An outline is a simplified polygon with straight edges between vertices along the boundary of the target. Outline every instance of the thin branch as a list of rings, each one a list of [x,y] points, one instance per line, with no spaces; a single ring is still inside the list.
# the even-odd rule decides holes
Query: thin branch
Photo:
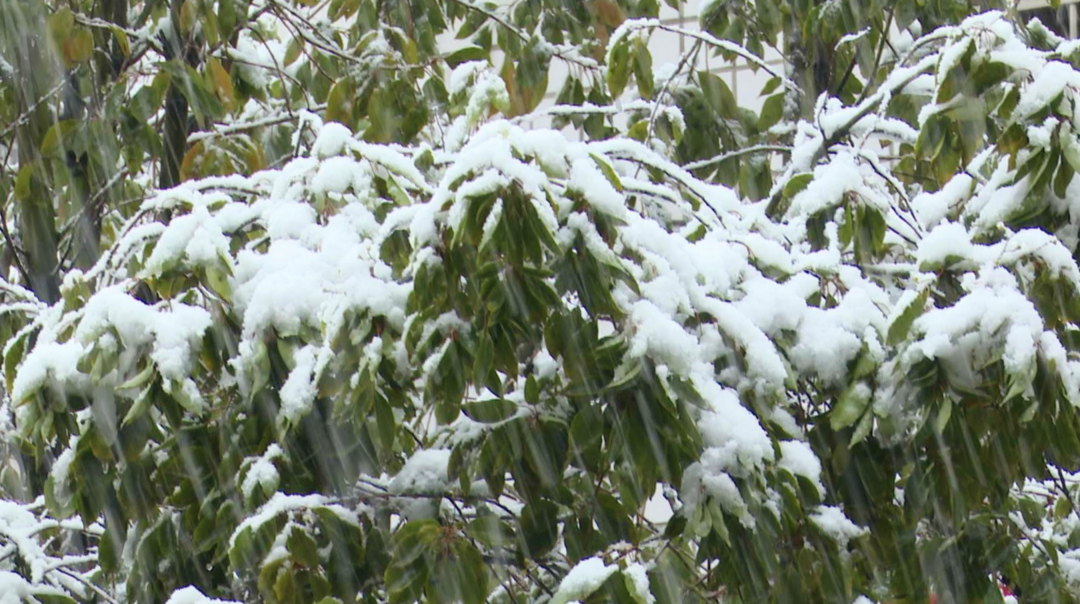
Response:
[[[785,76],[777,72],[762,59],[745,48],[737,44],[724,40],[719,39],[707,33],[687,29],[664,24],[656,20],[644,20],[629,23],[628,27],[635,29],[646,29],[651,28],[695,39],[715,48],[738,55],[759,68],[763,69],[768,74],[781,80],[783,85],[801,94],[801,90],[796,83]]]
[[[867,76],[867,80],[856,102],[856,106],[865,99],[870,89],[872,83],[876,78],[886,43],[888,39],[889,31],[894,16],[895,4],[890,6],[881,35],[882,36],[877,49],[874,65],[871,71]],[[837,92],[841,91],[838,88]]]
[[[531,37],[495,13],[484,8],[463,0],[448,0],[462,7],[482,14],[488,19],[498,24],[525,42],[529,42]],[[582,59],[577,57],[568,56],[552,48],[552,55],[565,62],[576,65],[584,69],[595,70],[599,69],[594,61]]]
[[[856,105],[854,115],[825,138],[815,152],[811,164],[815,164],[827,151],[834,144],[846,136],[855,125],[877,108],[884,99],[891,96],[893,92],[901,90],[929,69],[933,67],[937,59],[937,55],[932,54],[923,58],[916,66],[902,70],[904,76],[894,85],[884,89],[880,89],[867,99]]]
[[[698,39],[695,43],[681,58],[674,72],[668,77],[659,93],[655,96],[658,103],[665,95],[669,94],[672,83],[678,78],[684,68],[691,58],[696,62],[698,54],[705,41]],[[647,129],[646,140],[650,140],[653,134],[655,120],[658,114],[657,106],[654,106],[650,114]],[[709,17],[710,22],[719,14],[719,10]],[[707,24],[702,29],[707,29]]]
[[[61,573],[82,583],[88,587],[104,600],[112,604],[120,604],[117,600],[112,597],[106,592],[81,575],[59,567],[56,571]]]
[[[249,26],[247,29],[258,38],[260,42],[266,50],[274,64],[274,69],[282,85],[283,91],[283,98],[285,105],[290,117],[294,116],[291,103],[289,99],[289,92],[285,84],[285,74],[278,60],[270,48],[263,35],[258,29]],[[290,78],[295,82],[295,78]]]
[[[15,265],[24,281],[29,278],[29,274],[20,256],[25,256],[25,252],[16,244],[7,226],[7,217],[2,203],[0,203],[0,231],[8,247],[12,250],[12,254]]]
[[[39,108],[43,104],[49,100],[67,85],[67,80],[62,78],[59,84],[44,95],[22,114],[15,119],[3,132],[0,132],[0,138],[4,138],[13,132]]]
[[[756,145],[718,155],[711,158],[697,161],[681,166],[686,170],[692,172],[704,168],[719,164],[727,160],[744,155],[758,153],[777,152],[791,154],[792,148],[788,146],[774,145]]]
[[[250,122],[227,125],[214,125],[214,129],[209,131],[204,131],[192,134],[189,138],[189,142],[193,143],[241,133],[264,127],[277,125],[297,119],[295,115],[278,115]],[[321,111],[327,108],[325,102],[308,110],[314,112]]]

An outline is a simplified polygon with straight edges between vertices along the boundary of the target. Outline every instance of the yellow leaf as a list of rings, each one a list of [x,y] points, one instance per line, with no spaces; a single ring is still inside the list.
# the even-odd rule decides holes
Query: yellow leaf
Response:
[[[593,5],[596,15],[597,21],[610,28],[615,29],[625,21],[626,17],[625,13],[617,3],[612,0],[595,0]]]
[[[235,99],[235,92],[230,74],[224,69],[219,60],[215,58],[211,58],[208,62],[208,70],[215,92],[228,111],[232,111]]]
[[[70,67],[76,64],[83,63],[89,60],[92,54],[93,48],[93,39],[92,35],[88,29],[79,27],[63,43],[62,52],[65,63]]]
[[[180,15],[180,27],[181,33],[186,34],[190,32],[194,27],[197,14],[197,8],[195,0],[186,0],[181,8]]]
[[[183,158],[180,169],[181,180],[184,181],[200,176],[198,171],[202,166],[201,155],[202,157],[203,146],[202,142],[197,142],[190,148]]]
[[[246,168],[249,174],[266,168],[265,159],[260,145],[251,144],[246,146]]]
[[[31,194],[32,183],[34,176],[33,163],[28,163],[22,167],[18,173],[14,190],[15,198],[20,201],[25,201],[29,199]]]
[[[57,122],[51,126],[44,137],[40,146],[40,150],[43,156],[50,157],[55,155],[66,148],[70,142],[70,139],[75,133],[82,122],[77,120],[63,120]]]
[[[65,41],[70,37],[74,23],[74,15],[68,7],[62,7],[55,13],[48,18],[47,27],[48,31],[53,42],[57,47],[61,47]]]

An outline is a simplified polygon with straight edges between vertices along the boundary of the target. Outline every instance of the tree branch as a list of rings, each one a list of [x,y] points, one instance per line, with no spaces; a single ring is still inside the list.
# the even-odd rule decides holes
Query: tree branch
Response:
[[[763,144],[732,151],[703,160],[695,161],[681,167],[686,170],[691,172],[718,164],[730,159],[744,155],[758,153],[777,152],[791,154],[792,148],[788,146],[774,145],[765,145]]]

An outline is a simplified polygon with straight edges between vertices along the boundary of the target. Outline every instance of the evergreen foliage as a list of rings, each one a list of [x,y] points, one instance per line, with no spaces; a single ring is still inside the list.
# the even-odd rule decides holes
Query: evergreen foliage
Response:
[[[1001,578],[1022,589],[1023,602],[1075,602],[1080,591],[1080,205],[1080,44],[1004,13],[955,1],[704,1],[700,32],[667,25],[655,0],[103,0],[0,2],[0,227],[0,331],[4,377],[0,432],[0,603],[389,603],[849,603],[1002,602]],[[771,75],[760,112],[740,107],[721,77],[693,69],[699,55],[756,62],[778,42],[791,67]],[[678,65],[654,66],[648,39],[659,30],[686,37],[688,50]],[[569,73],[553,107],[538,109],[555,69]]]

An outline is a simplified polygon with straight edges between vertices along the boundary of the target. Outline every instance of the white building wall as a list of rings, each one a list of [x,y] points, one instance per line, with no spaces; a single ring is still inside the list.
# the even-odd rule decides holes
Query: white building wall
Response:
[[[756,73],[744,59],[731,63],[709,52],[702,51],[695,66],[696,70],[707,69],[721,76],[732,90],[741,106],[758,111],[764,99],[757,94],[771,76],[759,69]],[[660,71],[665,64],[678,65],[684,53],[691,49],[694,41],[674,33],[663,31],[653,31],[650,40],[650,48],[653,58],[653,68]],[[661,2],[660,20],[665,24],[693,31],[700,31],[698,8],[702,0],[690,0],[684,3],[681,11],[675,10]],[[568,75],[568,65],[556,59],[551,64],[547,97],[541,107],[552,104]],[[778,72],[782,71],[782,59],[779,53],[768,48],[765,61]]]

